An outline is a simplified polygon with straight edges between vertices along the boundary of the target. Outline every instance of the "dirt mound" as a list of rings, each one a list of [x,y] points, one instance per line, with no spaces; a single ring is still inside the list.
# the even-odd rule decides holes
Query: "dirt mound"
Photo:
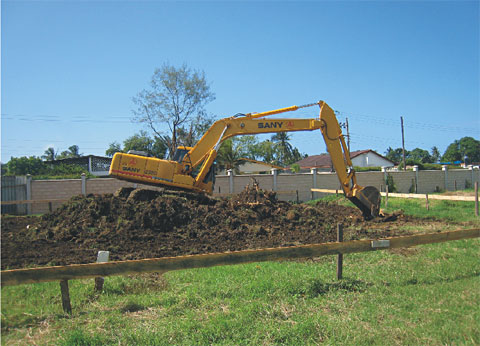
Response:
[[[274,192],[263,191],[254,185],[230,199],[221,199],[193,193],[122,188],[114,194],[81,196],[75,197],[55,211],[38,218],[2,218],[2,268],[16,268],[30,265],[88,263],[95,261],[97,250],[109,250],[111,260],[135,259],[248,249],[334,241],[338,221],[357,230],[349,238],[356,238],[366,227],[371,228],[372,223],[366,224],[358,210],[334,204],[317,203],[316,205],[296,204],[278,201]],[[378,230],[378,234],[391,235],[388,230]]]

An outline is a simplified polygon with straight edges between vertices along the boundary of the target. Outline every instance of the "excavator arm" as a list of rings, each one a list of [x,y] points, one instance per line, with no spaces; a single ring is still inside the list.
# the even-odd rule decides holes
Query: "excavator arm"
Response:
[[[157,185],[163,185],[201,192],[212,193],[213,183],[208,176],[213,176],[212,167],[221,143],[228,138],[239,135],[301,131],[321,130],[323,136],[334,167],[346,197],[361,209],[365,218],[372,218],[378,216],[380,201],[380,194],[375,187],[362,187],[357,184],[355,173],[345,141],[333,110],[324,101],[300,106],[294,106],[266,112],[243,114],[219,120],[212,125],[193,148],[182,148],[182,155],[177,155],[177,161],[163,160],[120,153],[115,153],[110,170],[110,174],[120,179]],[[283,118],[266,119],[267,116],[288,112],[317,105],[320,107],[320,114],[318,119],[303,119]]]

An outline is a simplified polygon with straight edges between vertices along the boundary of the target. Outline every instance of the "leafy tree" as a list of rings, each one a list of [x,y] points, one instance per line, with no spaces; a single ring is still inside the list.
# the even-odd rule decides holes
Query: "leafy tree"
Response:
[[[24,175],[28,174],[35,175],[45,172],[45,165],[41,158],[34,156],[28,157],[12,157],[6,165],[7,169],[7,175]]]
[[[106,150],[105,155],[107,155],[109,157],[113,157],[113,155],[117,152],[123,152],[123,150],[121,148],[121,144],[115,141],[109,144],[109,148]]]
[[[294,173],[296,173],[300,172],[301,168],[299,164],[295,163],[290,166],[290,170]]]
[[[480,162],[480,142],[472,137],[464,137],[459,140],[456,140],[448,146],[443,156],[442,157],[442,161],[463,161],[466,155],[468,162]]]
[[[147,125],[159,140],[163,140],[168,147],[171,158],[181,140],[187,145],[192,144],[197,137],[203,133],[204,125],[212,121],[207,115],[204,108],[207,103],[215,99],[214,93],[210,89],[203,72],[193,71],[184,64],[178,68],[165,64],[160,69],[156,69],[152,77],[149,89],[141,91],[133,100],[137,108],[134,112],[134,120]],[[165,136],[170,138],[169,142],[165,141]],[[163,128],[167,126],[168,132]]]
[[[268,163],[272,163],[276,162],[276,156],[275,147],[273,142],[269,140],[261,141],[258,145],[258,152],[259,158],[260,160]]]
[[[431,156],[428,151],[423,149],[417,148],[416,148],[411,151],[409,151],[408,156],[409,159],[416,163],[432,163],[433,161],[432,157]]]
[[[431,148],[431,153],[432,163],[437,163],[440,159],[441,155],[439,149],[435,146]]]
[[[386,150],[385,154],[386,156],[385,157],[396,164],[399,164],[403,159],[403,152],[402,148],[400,148],[394,149],[390,147]],[[408,151],[405,151],[405,155],[408,156]]]
[[[44,155],[42,155],[42,159],[46,160],[47,161],[53,161],[57,159],[58,154],[53,147],[50,147],[45,150]]]
[[[131,136],[124,140],[122,149],[120,144],[117,142],[110,143],[109,148],[105,151],[106,155],[111,157],[117,152],[128,152],[129,150],[142,151],[146,153],[150,156],[158,157],[163,158],[166,152],[167,148],[163,141],[157,137],[152,138],[148,135],[146,131],[140,131],[139,133]]]

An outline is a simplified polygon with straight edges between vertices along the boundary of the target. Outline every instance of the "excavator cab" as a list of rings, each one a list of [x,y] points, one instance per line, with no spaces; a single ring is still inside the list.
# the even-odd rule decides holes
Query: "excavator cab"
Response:
[[[185,156],[191,149],[191,147],[179,146],[176,150],[173,157],[173,161],[180,162],[178,163],[182,162]]]

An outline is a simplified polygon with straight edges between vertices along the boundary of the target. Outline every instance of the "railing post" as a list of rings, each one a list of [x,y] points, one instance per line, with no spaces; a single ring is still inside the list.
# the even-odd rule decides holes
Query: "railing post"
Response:
[[[415,184],[414,189],[415,187],[415,193],[418,193],[418,181],[419,167],[418,165],[414,165],[413,168],[414,173],[415,171]]]
[[[442,168],[443,173],[444,171],[444,186],[446,192],[448,189],[448,169],[447,165],[443,165]]]
[[[341,253],[340,252],[337,256],[337,280],[341,280],[343,276],[343,254]],[[338,225],[337,223],[337,242],[343,242],[343,226],[340,222]]]
[[[471,186],[475,185],[474,184],[474,170],[473,165],[469,165],[468,168],[471,172]]]
[[[478,191],[478,182],[475,182],[474,186],[475,192],[475,214],[478,218],[479,214],[479,208]]]
[[[83,173],[81,175],[81,192],[85,197],[86,195],[86,175],[87,174]]]
[[[229,169],[231,170],[227,170],[227,174],[229,177],[229,193],[232,194],[233,194],[234,190],[234,177],[233,170]]]
[[[61,280],[60,283],[61,293],[62,305],[64,312],[70,315],[72,314],[72,308],[71,306],[69,293],[68,280]]]
[[[381,170],[383,174],[383,181],[385,184],[386,186],[387,182],[387,177],[388,179],[387,173],[387,169],[386,171],[387,167],[386,166],[382,166],[381,169]]]
[[[278,169],[276,168],[272,168],[271,171],[271,173],[273,177],[273,185],[272,189],[273,191],[277,191],[277,183]]]
[[[313,179],[313,188],[317,188],[317,168],[313,168],[312,167],[311,172]],[[316,192],[312,192],[311,197],[312,199],[316,199],[317,195],[316,196]]]
[[[32,176],[29,174],[27,174],[26,177],[26,200],[31,200],[32,198]],[[32,213],[32,204],[28,203],[27,206],[27,215],[33,214]]]

